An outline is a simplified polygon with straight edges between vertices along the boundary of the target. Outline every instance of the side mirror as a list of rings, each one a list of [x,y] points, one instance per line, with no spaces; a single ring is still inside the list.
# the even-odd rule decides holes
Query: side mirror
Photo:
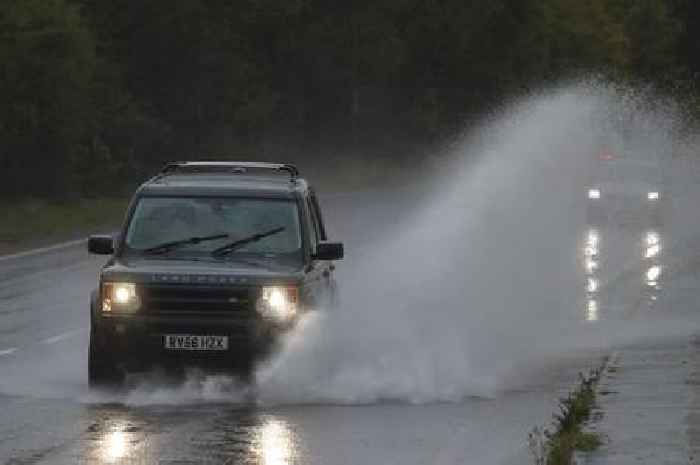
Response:
[[[319,243],[317,246],[317,250],[313,258],[319,260],[341,260],[344,256],[344,247],[342,243]]]
[[[114,253],[113,237],[105,235],[93,235],[88,238],[88,250],[90,253],[104,255],[110,255]]]

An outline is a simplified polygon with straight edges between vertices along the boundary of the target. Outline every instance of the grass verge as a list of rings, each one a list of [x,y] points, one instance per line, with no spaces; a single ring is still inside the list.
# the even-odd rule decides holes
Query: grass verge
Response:
[[[0,254],[13,252],[55,241],[68,239],[94,232],[100,232],[107,228],[112,228],[118,225],[124,214],[128,200],[121,198],[95,198],[61,202],[39,199],[28,199],[11,202],[0,202],[2,217],[0,224]]]
[[[558,413],[554,415],[554,423],[553,430],[545,428],[534,428],[528,438],[528,444],[536,465],[571,465],[575,451],[584,451],[589,452],[598,448],[602,443],[602,437],[597,433],[584,431],[583,426],[589,419],[596,402],[596,387],[599,381],[603,368],[589,371],[588,375],[579,374],[579,383],[575,389],[569,393],[567,397],[560,399]]]

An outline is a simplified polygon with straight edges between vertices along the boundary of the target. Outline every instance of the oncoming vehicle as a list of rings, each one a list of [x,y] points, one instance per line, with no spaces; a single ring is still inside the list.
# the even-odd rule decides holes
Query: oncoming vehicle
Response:
[[[608,152],[602,152],[587,191],[587,220],[589,225],[599,227],[612,226],[643,229],[658,228],[662,225],[663,206],[668,200],[663,188],[662,170],[657,162],[642,160],[618,159]]]
[[[121,233],[116,240],[109,236],[91,236],[87,247],[91,253],[113,255],[101,270],[98,289],[92,292],[88,371],[90,385],[119,383],[127,372],[145,370],[157,366],[182,368],[190,365],[246,373],[273,348],[280,335],[292,328],[304,312],[333,305],[336,291],[333,261],[343,258],[343,244],[328,242],[321,212],[315,193],[293,165],[243,162],[178,162],[168,164],[158,175],[141,185],[131,201]]]
[[[616,152],[605,146],[598,155],[586,193],[586,228],[583,247],[583,260],[586,297],[585,320],[598,320],[600,312],[624,314],[636,310],[643,303],[654,305],[661,289],[661,252],[665,236],[664,219],[670,199],[664,183],[662,161],[659,156],[642,151],[620,150]],[[637,299],[629,299],[628,295],[636,295]],[[615,286],[608,285],[614,281]]]

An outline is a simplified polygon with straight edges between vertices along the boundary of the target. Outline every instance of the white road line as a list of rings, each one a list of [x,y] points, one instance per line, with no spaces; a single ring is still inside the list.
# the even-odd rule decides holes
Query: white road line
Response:
[[[86,328],[77,329],[68,331],[45,339],[40,342],[43,344],[53,344],[69,338],[74,336],[82,332],[87,330]]]
[[[17,348],[10,348],[8,349],[0,350],[0,356],[10,355],[18,350]]]
[[[79,239],[45,247],[31,250],[27,251],[4,256],[0,256],[0,261],[4,261],[9,260],[27,257],[62,249],[81,244],[87,241],[87,239]]]
[[[53,245],[8,255],[0,256],[0,262],[4,261],[32,256],[67,248],[87,242],[87,238],[82,238]],[[104,233],[102,234],[115,236],[119,233],[113,230],[112,232]]]

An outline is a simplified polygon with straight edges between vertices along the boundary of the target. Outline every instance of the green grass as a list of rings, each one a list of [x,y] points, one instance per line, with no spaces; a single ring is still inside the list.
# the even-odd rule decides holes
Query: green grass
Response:
[[[570,465],[575,451],[591,452],[602,445],[602,439],[598,433],[583,431],[582,427],[589,419],[596,402],[596,387],[601,375],[602,369],[591,371],[588,376],[580,375],[579,385],[567,397],[560,400],[559,413],[554,415],[554,431],[544,429],[534,428],[529,437],[529,446],[535,460],[536,465]]]
[[[70,238],[80,235],[86,235],[92,232],[106,232],[105,228],[113,228],[119,224],[124,214],[128,200],[121,198],[116,199],[108,198],[99,198],[95,199],[77,199],[73,201],[56,202],[39,199],[29,199],[12,202],[0,202],[0,208],[2,212],[0,223],[0,252],[9,252],[23,249],[41,243]]]

